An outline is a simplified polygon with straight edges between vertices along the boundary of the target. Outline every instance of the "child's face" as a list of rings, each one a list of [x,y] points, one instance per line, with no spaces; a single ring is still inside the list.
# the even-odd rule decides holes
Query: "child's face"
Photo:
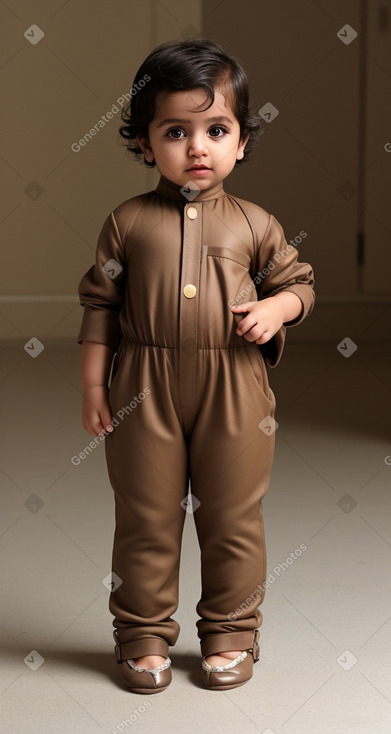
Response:
[[[155,161],[160,174],[180,186],[193,182],[202,190],[222,181],[232,170],[237,159],[243,158],[245,146],[249,137],[249,132],[240,140],[240,125],[222,94],[216,90],[213,106],[200,112],[194,111],[198,106],[205,107],[206,101],[206,93],[202,88],[187,91],[167,92],[163,90],[157,94],[155,116],[148,128],[148,139],[136,137],[148,163]],[[202,171],[191,168],[195,165],[206,167]]]

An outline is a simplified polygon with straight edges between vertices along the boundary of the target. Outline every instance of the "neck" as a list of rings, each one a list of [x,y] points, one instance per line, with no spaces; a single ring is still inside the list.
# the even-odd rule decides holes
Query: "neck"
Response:
[[[162,175],[155,190],[161,196],[186,203],[193,201],[199,201],[215,199],[225,195],[222,181],[216,183],[205,189],[199,190],[196,184],[192,182],[187,182],[188,185],[181,186],[171,181]],[[193,194],[197,191],[196,195]]]

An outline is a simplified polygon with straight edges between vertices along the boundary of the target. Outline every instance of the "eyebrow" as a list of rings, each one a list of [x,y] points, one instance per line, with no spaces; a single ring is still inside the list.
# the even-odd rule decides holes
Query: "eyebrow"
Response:
[[[191,124],[191,120],[175,118],[167,118],[158,123],[158,128],[167,124],[178,123],[184,123]],[[226,123],[233,124],[233,122],[230,118],[223,116],[215,117],[209,118],[204,121],[207,123]]]

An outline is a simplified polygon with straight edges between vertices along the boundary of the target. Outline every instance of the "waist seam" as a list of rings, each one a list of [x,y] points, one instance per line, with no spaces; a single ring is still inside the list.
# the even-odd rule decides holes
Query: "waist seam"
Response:
[[[129,337],[123,337],[120,344],[125,343],[133,344],[147,347],[151,348],[160,349],[180,350],[180,346],[171,346],[156,344],[152,344],[128,338]],[[229,345],[213,346],[201,347],[197,346],[197,350],[200,351],[221,350],[226,349],[240,349],[248,347],[249,343],[241,345]]]

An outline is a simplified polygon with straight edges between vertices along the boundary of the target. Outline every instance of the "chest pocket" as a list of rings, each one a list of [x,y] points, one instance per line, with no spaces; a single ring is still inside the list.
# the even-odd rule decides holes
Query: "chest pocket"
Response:
[[[206,301],[205,311],[201,315],[202,320],[208,321],[207,312],[215,313],[217,317],[223,316],[225,339],[230,343],[241,344],[241,338],[235,333],[237,325],[242,318],[244,314],[232,312],[230,307],[244,302],[253,300],[257,298],[255,287],[250,274],[251,262],[250,254],[227,247],[210,245],[204,247],[204,273],[203,277],[205,285]],[[207,267],[206,260],[210,264]],[[216,334],[216,340],[220,336]]]
[[[215,257],[223,258],[231,260],[243,266],[249,271],[251,264],[251,258],[243,254],[231,249],[222,247],[214,246],[208,246],[207,254],[210,256]]]
[[[242,303],[251,300],[256,300],[257,296],[255,286],[250,271],[252,264],[251,257],[244,252],[239,252],[236,250],[224,247],[214,246],[208,246],[205,251],[209,257],[219,263],[220,267],[216,271],[219,282],[224,294],[224,298],[227,303],[232,305]],[[244,314],[231,314],[236,324],[237,324]]]

